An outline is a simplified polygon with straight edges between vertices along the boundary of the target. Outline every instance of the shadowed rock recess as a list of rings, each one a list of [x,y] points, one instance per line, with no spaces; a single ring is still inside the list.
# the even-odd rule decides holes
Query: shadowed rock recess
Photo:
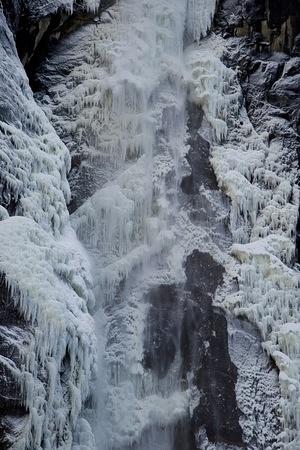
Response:
[[[0,0],[0,450],[300,450],[300,316],[299,312],[300,258],[299,177],[300,155],[300,0]]]

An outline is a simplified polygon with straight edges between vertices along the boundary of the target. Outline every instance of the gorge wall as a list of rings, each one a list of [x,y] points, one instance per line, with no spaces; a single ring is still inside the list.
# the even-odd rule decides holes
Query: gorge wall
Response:
[[[0,274],[0,448],[26,450],[205,450],[298,450],[300,444],[299,369],[299,203],[300,5],[298,0],[275,1],[259,0],[124,0],[117,2],[100,0],[1,0],[0,15]]]

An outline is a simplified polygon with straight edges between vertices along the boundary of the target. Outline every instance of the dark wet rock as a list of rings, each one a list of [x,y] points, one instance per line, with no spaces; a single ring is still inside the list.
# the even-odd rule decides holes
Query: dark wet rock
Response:
[[[261,48],[273,51],[286,51],[290,52],[297,51],[298,34],[300,30],[300,24],[299,11],[300,5],[299,0],[288,0],[284,2],[280,0],[275,0],[268,2],[264,0],[220,0],[215,22],[217,29],[221,31],[224,37],[235,36],[250,36],[254,45],[257,49]]]
[[[54,0],[50,2],[47,0],[1,0],[4,13],[15,36],[16,44],[20,58],[26,70],[33,89],[36,89],[35,71],[40,62],[47,54],[50,48],[62,39],[63,37],[77,29],[89,23],[93,23],[101,14],[101,12],[113,4],[115,0],[103,0],[98,10],[94,11],[86,11],[82,0],[74,2],[74,7],[72,12],[65,8],[65,0]]]
[[[234,29],[238,27],[242,27],[244,22],[250,25],[254,24],[265,19],[265,14],[264,1],[260,0],[221,0],[219,4],[219,8],[218,15],[216,19],[217,25],[221,26],[225,31],[229,32],[229,31],[233,32]]]
[[[192,222],[205,228],[212,239],[215,242],[222,248],[228,247],[231,243],[231,238],[228,227],[229,219],[229,214],[228,199],[218,188],[217,180],[210,161],[210,145],[206,139],[202,136],[202,130],[203,112],[200,106],[192,103],[188,101],[186,109],[188,133],[188,140],[189,150],[186,157],[189,164],[191,173],[183,178],[181,185],[182,192],[187,196],[184,200]]]
[[[184,363],[184,376],[188,376],[189,371],[194,373],[194,382],[200,393],[199,405],[194,409],[192,421],[195,437],[200,428],[204,425],[209,442],[219,442],[237,445],[243,448],[242,430],[239,423],[239,414],[235,391],[235,387],[237,380],[237,371],[230,358],[228,347],[227,322],[223,312],[213,307],[213,300],[216,289],[223,283],[224,268],[213,259],[211,255],[195,251],[187,258],[186,267],[186,274],[187,278],[186,289],[190,294],[186,304],[181,341],[181,350]]]
[[[224,311],[214,305],[215,291],[222,285],[225,272],[224,267],[209,254],[196,250],[187,258],[185,268],[187,280],[184,288],[167,285],[162,285],[150,291],[146,297],[150,305],[147,321],[144,345],[144,367],[156,374],[161,383],[174,370],[180,370],[182,390],[189,386],[194,392],[194,406],[191,414],[172,426],[168,433],[174,436],[173,450],[197,450],[211,444],[217,448],[240,449],[252,448],[264,450],[268,444],[273,448],[277,448],[277,440],[282,429],[280,420],[278,370],[262,349],[260,333],[249,323],[236,319],[227,318]],[[159,433],[158,428],[147,432],[142,441],[148,442],[147,433]],[[174,360],[181,361],[179,369],[174,366]],[[160,430],[163,436],[168,432]]]
[[[159,378],[163,378],[167,373],[175,357],[178,346],[179,339],[178,318],[180,304],[178,300],[178,294],[174,286],[162,285],[151,291],[148,295],[148,300],[150,304],[150,310],[148,316],[145,334],[145,342],[144,367],[153,371],[157,374]]]
[[[215,174],[210,163],[210,145],[200,134],[199,130],[203,117],[203,112],[200,106],[193,103],[188,103],[187,108],[188,123],[187,123],[189,134],[187,144],[191,147],[187,155],[187,160],[191,168],[191,175],[183,178],[181,186],[183,191],[187,194],[197,193],[201,185],[212,190],[217,190],[218,186]]]
[[[295,56],[300,56],[300,33],[295,37],[293,46],[292,50],[292,54]]]
[[[161,286],[151,291],[148,296],[150,304],[144,345],[145,349],[144,364],[145,368],[153,370],[161,379],[166,376],[178,352],[181,356],[182,384],[189,383],[190,374],[194,374],[192,384],[200,391],[200,399],[190,420],[185,420],[178,423],[175,428],[174,450],[178,449],[185,441],[187,450],[201,448],[200,444],[197,439],[199,429],[204,426],[209,442],[233,443],[243,447],[242,432],[239,422],[239,414],[236,401],[235,386],[237,379],[237,371],[230,359],[228,348],[227,323],[225,316],[220,310],[213,308],[213,300],[216,289],[223,283],[224,268],[219,264],[207,253],[195,251],[187,258],[186,267],[187,282],[184,290],[177,289],[173,286]]]

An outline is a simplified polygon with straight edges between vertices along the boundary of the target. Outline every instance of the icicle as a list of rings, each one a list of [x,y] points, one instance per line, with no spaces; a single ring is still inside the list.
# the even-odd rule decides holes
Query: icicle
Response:
[[[187,73],[186,77],[190,91],[190,100],[200,104],[213,131],[212,163],[220,186],[231,199],[230,227],[235,243],[232,248],[232,253],[242,265],[236,269],[239,271],[239,292],[234,296],[228,296],[225,305],[239,315],[245,315],[249,320],[258,325],[266,342],[265,346],[276,360],[281,371],[280,376],[285,433],[286,449],[295,449],[299,447],[300,407],[298,400],[300,384],[300,374],[298,361],[300,357],[299,336],[299,289],[300,277],[299,272],[291,268],[295,255],[295,235],[299,206],[299,190],[294,185],[296,180],[293,171],[287,174],[283,173],[284,154],[289,150],[285,149],[276,142],[267,147],[265,134],[258,135],[252,127],[246,112],[240,101],[241,91],[236,76],[232,70],[225,67],[217,56],[222,45],[218,43],[218,38],[214,37],[188,49],[186,61]],[[280,353],[290,363],[284,366]],[[220,141],[226,138],[221,146]]]
[[[89,385],[94,370],[95,358],[95,347],[93,321],[87,310],[87,303],[91,284],[86,271],[87,265],[75,241],[62,239],[58,242],[30,219],[19,217],[13,217],[0,222],[0,239],[1,243],[0,270],[5,276],[8,288],[22,314],[34,324],[34,340],[24,354],[24,368],[16,376],[22,386],[25,404],[29,411],[31,432],[26,448],[39,448],[46,435],[54,448],[53,442],[62,437],[67,424],[70,432],[80,412],[82,403],[89,393]],[[63,382],[59,375],[61,371],[66,371],[66,377]],[[56,418],[58,411],[65,411],[65,417]],[[43,381],[42,374],[44,366],[47,371],[47,378]],[[70,410],[72,423],[68,423]],[[69,396],[72,406],[67,403]]]
[[[214,16],[216,5],[216,0],[187,0],[187,17],[186,22],[188,37],[189,35],[193,41],[198,41],[202,38],[206,36],[211,27]]]

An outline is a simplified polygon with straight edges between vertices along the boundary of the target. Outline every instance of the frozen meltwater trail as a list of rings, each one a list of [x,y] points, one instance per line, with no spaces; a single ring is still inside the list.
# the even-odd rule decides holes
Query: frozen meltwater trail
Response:
[[[179,161],[184,155],[184,89],[182,85],[182,38],[184,30],[185,6],[183,1],[170,5],[166,2],[140,2],[132,0],[120,3],[114,19],[118,27],[113,23],[109,25],[111,33],[103,37],[99,52],[109,60],[106,71],[101,67],[97,70],[102,79],[89,97],[90,111],[100,97],[100,106],[103,110],[99,127],[95,126],[96,141],[100,145],[94,150],[107,155],[106,163],[115,166],[117,170],[112,180],[94,194],[73,216],[73,223],[81,239],[92,252],[96,250],[96,266],[100,269],[94,278],[106,297],[114,298],[114,289],[122,279],[154,253],[160,253],[172,238],[172,233],[166,229],[170,216],[168,209],[171,197],[174,205],[175,189],[167,191],[164,179],[168,176],[173,177],[175,188],[179,178]],[[77,88],[83,93],[82,102],[86,103],[85,83]]]
[[[61,77],[56,69],[62,62],[56,57],[49,61],[48,68],[53,77],[46,82],[49,94],[48,103],[45,107],[57,129],[75,155],[87,155],[86,164],[93,164],[94,194],[72,215],[72,224],[91,257],[95,287],[96,307],[105,310],[96,314],[98,341],[99,355],[99,380],[96,390],[99,411],[94,426],[98,450],[117,448],[123,450],[134,442],[140,448],[146,448],[140,440],[149,431],[151,437],[164,436],[165,450],[171,447],[171,436],[164,435],[162,428],[168,428],[186,413],[188,392],[181,392],[178,374],[179,360],[174,368],[175,377],[170,376],[160,389],[157,381],[142,366],[144,325],[147,309],[144,304],[144,296],[151,287],[161,283],[178,282],[178,270],[182,279],[181,259],[171,255],[167,265],[165,259],[176,236],[172,228],[177,205],[177,194],[181,168],[186,150],[184,117],[185,93],[183,70],[183,40],[186,7],[185,2],[149,1],[127,0],[110,9],[110,14],[102,17],[101,27],[89,26],[79,32],[80,44],[74,37],[76,57],[70,56],[67,62],[68,75]],[[80,448],[81,424],[75,436],[76,448]],[[148,448],[153,448],[152,439],[147,437],[149,444]],[[73,44],[71,36],[66,44]]]
[[[142,439],[143,433],[152,428],[170,425],[186,413],[187,403],[186,394],[179,392],[177,383],[168,386],[161,392],[150,374],[142,367],[144,324],[146,313],[143,297],[147,290],[145,284],[154,274],[149,265],[152,258],[160,256],[169,248],[174,238],[171,230],[172,210],[175,203],[176,181],[178,177],[178,161],[184,156],[184,92],[181,81],[182,39],[184,28],[184,3],[179,1],[171,3],[165,2],[127,1],[120,5],[120,41],[123,42],[126,35],[126,47],[115,61],[115,79],[112,91],[113,103],[117,105],[116,115],[119,129],[124,130],[126,168],[107,185],[106,189],[114,193],[102,216],[107,222],[101,226],[102,231],[106,227],[113,233],[107,237],[103,254],[107,261],[95,277],[108,305],[105,310],[107,315],[106,338],[106,349],[104,359],[106,385],[103,394],[106,399],[106,413],[97,426],[104,429],[104,445],[99,438],[98,449],[128,448],[135,442],[138,448],[145,448]],[[122,305],[114,306],[116,289],[120,282],[127,280],[127,288],[120,293]],[[112,225],[120,212],[127,222],[121,232]],[[144,268],[144,276],[135,282],[131,272],[135,269]],[[125,211],[121,212],[118,203],[121,199]],[[171,186],[167,186],[166,177],[172,178]],[[138,162],[130,162],[138,156]],[[97,195],[102,198],[103,189]],[[166,450],[172,444],[168,440]]]
[[[239,292],[226,296],[224,306],[235,313],[245,316],[259,327],[265,342],[264,346],[274,359],[280,371],[280,379],[282,398],[281,404],[284,420],[284,431],[277,440],[288,449],[298,449],[300,441],[299,400],[300,379],[299,360],[300,356],[299,337],[299,272],[292,267],[295,250],[295,234],[299,205],[299,192],[295,184],[297,176],[293,170],[285,172],[284,157],[287,153],[296,160],[297,155],[291,155],[291,150],[284,147],[268,143],[268,132],[272,130],[272,123],[266,125],[266,133],[258,135],[254,130],[241,101],[241,90],[234,72],[224,66],[219,57],[224,50],[222,42],[219,38],[212,37],[196,47],[188,49],[186,61],[192,101],[201,105],[214,132],[211,138],[214,143],[212,154],[212,163],[220,186],[227,194],[231,200],[230,228],[235,242],[232,248],[232,254],[241,264],[238,268]]]

